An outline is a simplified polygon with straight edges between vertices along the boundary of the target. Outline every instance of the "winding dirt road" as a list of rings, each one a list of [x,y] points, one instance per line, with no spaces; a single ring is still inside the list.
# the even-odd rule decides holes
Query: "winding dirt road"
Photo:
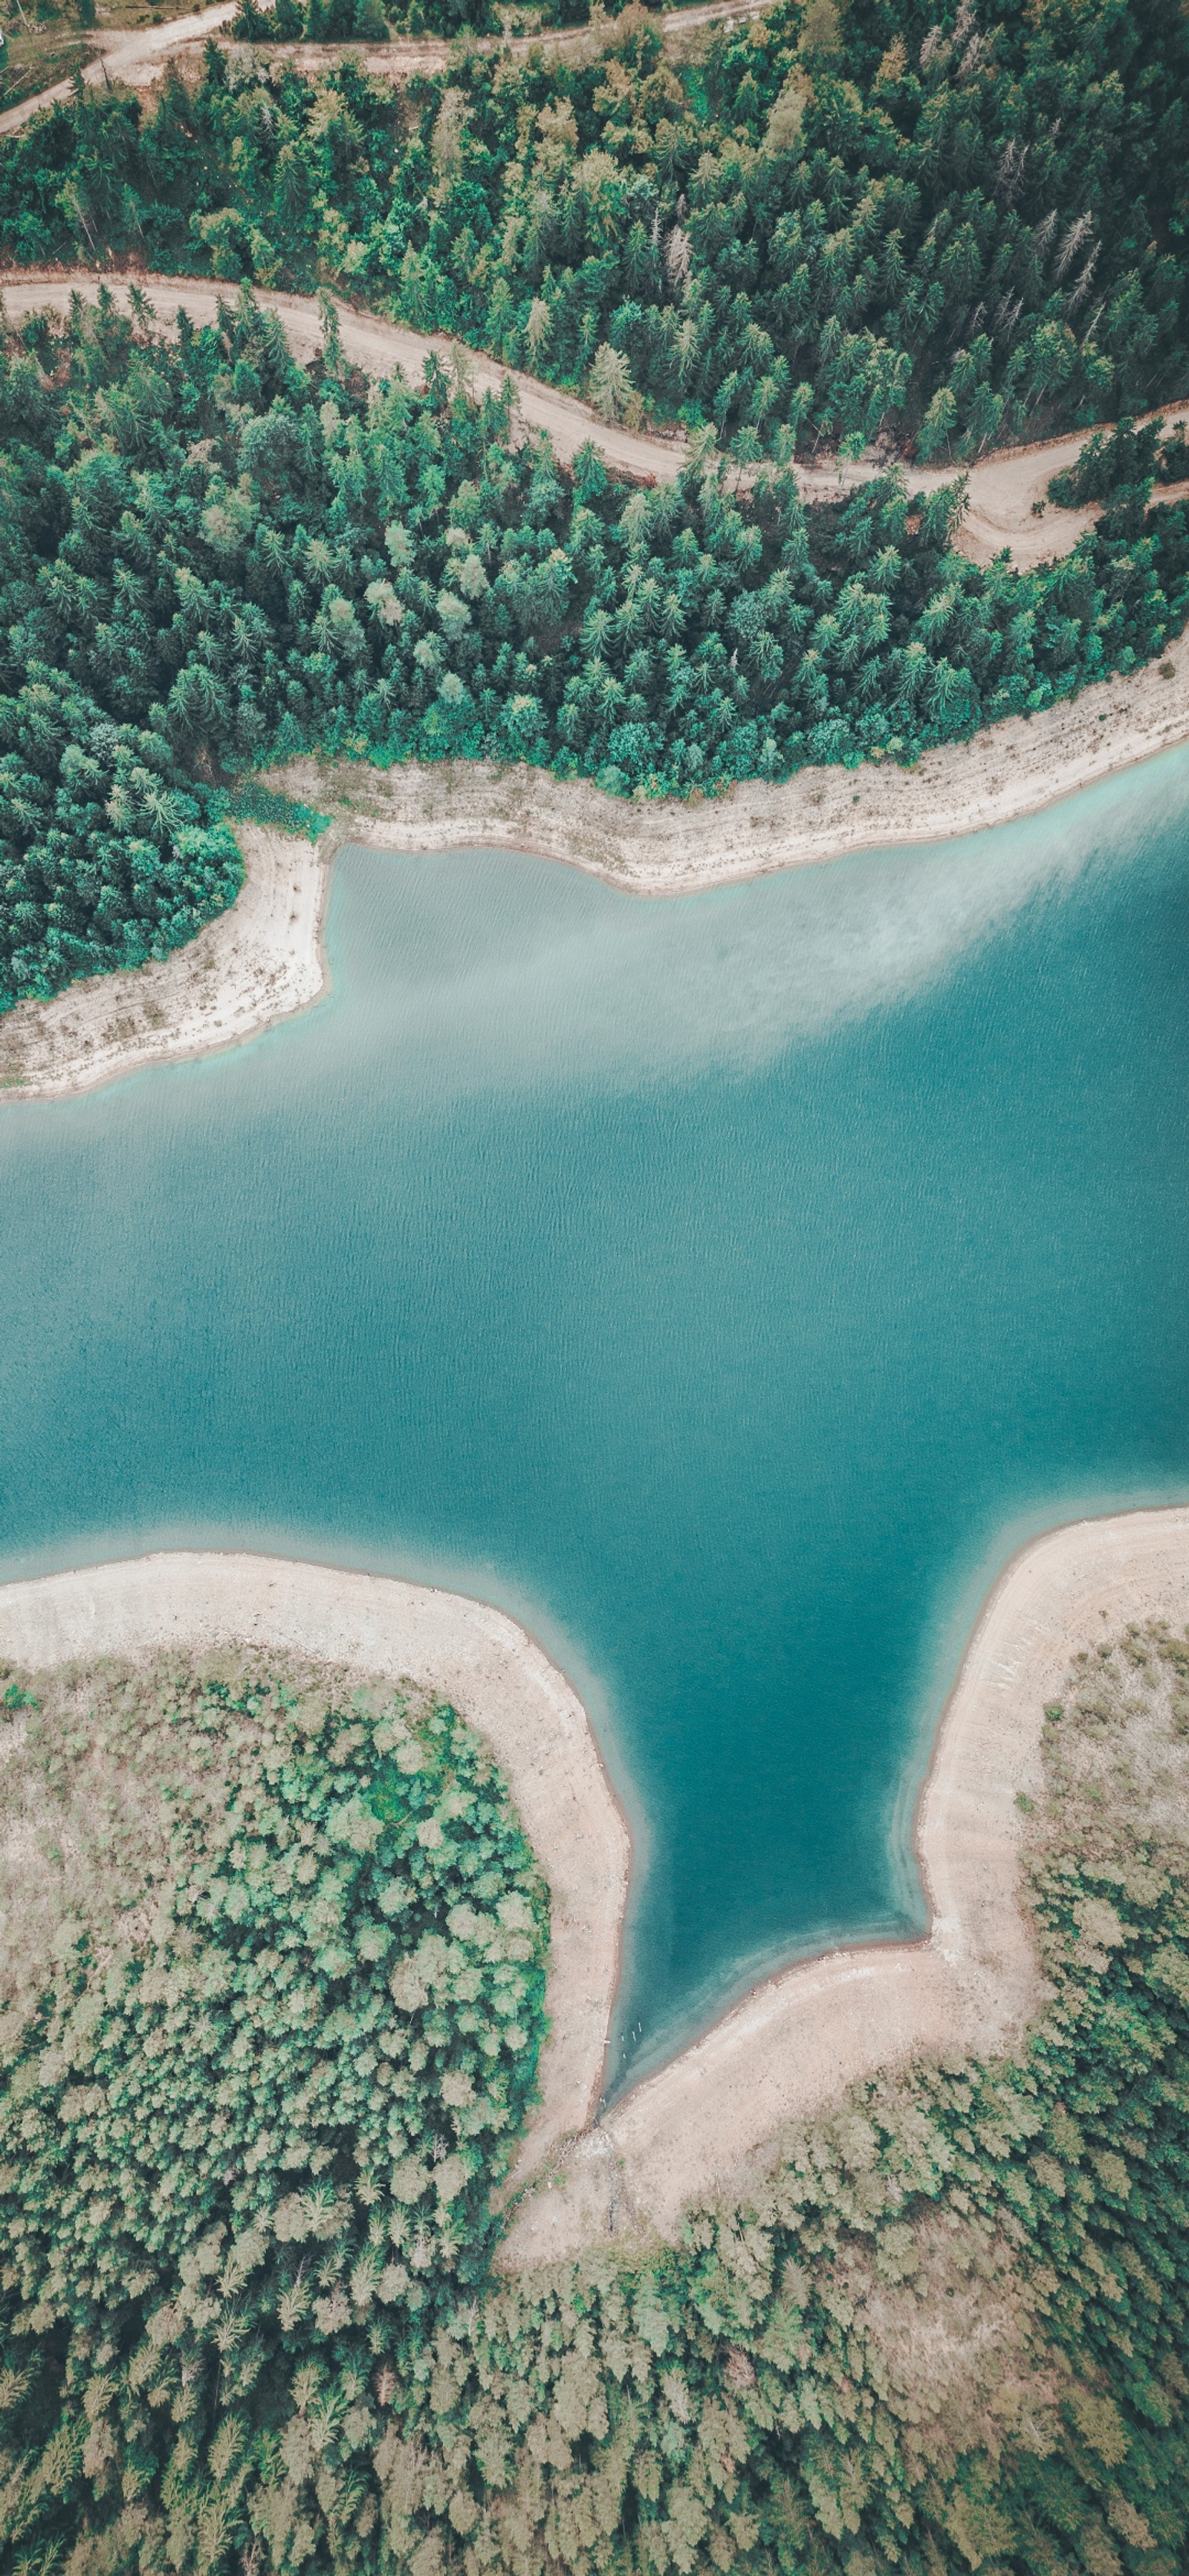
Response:
[[[203,43],[234,19],[240,0],[219,0],[219,5],[178,18],[165,25],[115,33],[96,48],[82,76],[90,87],[116,83],[143,86],[156,78],[167,60]],[[66,78],[0,113],[0,137],[18,130],[43,109],[71,95],[74,79]]]
[[[424,334],[337,303],[342,344],[347,359],[378,379],[398,369],[416,383],[431,351],[455,369],[474,392],[498,391],[511,376],[522,423],[547,432],[561,461],[570,463],[582,445],[592,440],[617,472],[642,484],[674,478],[688,458],[688,444],[682,435],[656,436],[605,424],[585,402],[439,335]],[[984,565],[1006,547],[1019,567],[1057,558],[1070,550],[1097,515],[1093,509],[1059,510],[1049,503],[1040,517],[1032,512],[1053,473],[1077,459],[1084,432],[1054,442],[990,454],[967,469],[967,508],[955,543],[969,559]],[[141,289],[162,327],[171,328],[180,309],[198,325],[215,322],[220,300],[234,300],[235,288],[213,281],[108,272],[23,270],[0,275],[5,311],[11,323],[45,309],[66,313],[74,293],[94,301],[104,284],[127,311],[133,286]],[[317,299],[256,288],[257,301],[279,315],[297,357],[310,359],[322,344],[322,311]],[[833,498],[884,471],[878,463],[826,461],[797,469],[799,486],[807,501]],[[929,492],[954,479],[957,467],[908,467],[912,489]],[[1189,420],[1188,402],[1165,407],[1166,421]],[[1189,484],[1160,488],[1162,501],[1189,497]]]
[[[349,358],[377,377],[397,366],[416,381],[431,349],[460,368],[477,391],[499,388],[511,372],[523,422],[546,431],[565,462],[591,437],[617,471],[641,483],[675,476],[689,451],[682,435],[647,435],[604,423],[583,401],[456,343],[377,320],[340,305],[342,341]],[[954,543],[970,560],[984,566],[1006,547],[1021,569],[1068,553],[1096,514],[1094,510],[1058,511],[1044,500],[1050,476],[1076,459],[1084,438],[1079,434],[1042,445],[996,451],[968,468],[967,509]],[[157,27],[121,33],[98,49],[83,76],[87,82],[151,85],[168,61],[185,61],[233,21],[239,0],[217,0],[217,5]],[[267,48],[269,60],[289,59],[308,72],[355,53],[369,73],[396,81],[447,66],[452,50],[445,42],[428,40],[375,47],[295,44]],[[65,311],[71,290],[94,296],[98,274],[58,272],[15,273],[3,282],[6,307],[14,320],[48,304]],[[220,288],[212,283],[153,275],[138,279],[162,322],[171,322],[180,306],[195,322],[214,320]],[[797,472],[806,499],[830,499],[884,470],[876,463],[826,458]],[[313,299],[259,289],[259,299],[280,314],[295,350],[306,357],[320,344],[320,310]],[[667,40],[704,25],[759,15],[767,0],[703,0],[703,5],[665,12],[658,22]],[[71,94],[66,80],[0,113],[0,137],[17,130],[53,101]],[[591,39],[588,27],[511,40],[510,51],[579,45]],[[957,468],[914,466],[910,466],[913,490],[931,491],[952,480]],[[1187,497],[1187,485],[1161,492],[1163,500]],[[1166,411],[1168,421],[1189,416],[1189,404]],[[110,275],[105,280],[119,297],[127,288]]]
[[[98,44],[82,76],[88,85],[151,86],[169,61],[196,62],[209,38],[228,28],[238,12],[239,0],[218,0],[218,5],[177,18],[161,26],[118,32]],[[259,48],[269,61],[287,61],[309,74],[351,55],[372,76],[402,83],[417,73],[431,73],[448,67],[454,46],[446,41],[428,38],[380,44],[291,42]],[[759,15],[769,0],[707,0],[707,5],[672,10],[658,18],[658,27],[666,41],[693,28]],[[592,39],[589,27],[580,25],[507,40],[497,37],[471,39],[484,52],[505,44],[511,53],[525,53],[537,46],[552,51],[570,49]],[[0,136],[17,131],[44,108],[71,95],[72,79],[66,78],[0,113]],[[238,43],[233,49],[244,56],[253,48]]]

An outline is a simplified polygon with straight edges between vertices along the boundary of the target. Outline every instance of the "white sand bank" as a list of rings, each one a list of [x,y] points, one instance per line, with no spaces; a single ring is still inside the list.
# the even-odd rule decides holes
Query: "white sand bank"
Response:
[[[651,895],[679,894],[872,849],[903,847],[954,838],[1020,819],[1189,738],[1189,631],[1167,654],[1171,678],[1154,665],[1126,679],[1097,683],[1071,702],[985,729],[969,742],[930,750],[911,771],[892,764],[805,769],[784,785],[740,784],[729,796],[692,805],[674,800],[638,801],[609,797],[588,781],[562,783],[543,771],[472,762],[378,770],[362,763],[326,764],[304,757],[268,774],[268,784],[334,815],[336,838],[411,853],[467,846],[514,849],[562,859],[629,891]]]
[[[48,1004],[24,1002],[0,1019],[0,1104],[85,1089],[137,1067],[238,1042],[317,999],[326,984],[320,930],[333,851],[346,840],[409,854],[466,847],[527,851],[578,866],[629,893],[672,896],[870,849],[917,846],[1017,820],[1189,738],[1189,632],[1169,650],[1170,679],[1157,667],[1088,689],[1075,701],[983,731],[969,743],[929,751],[912,771],[883,767],[808,769],[782,787],[748,782],[720,801],[640,803],[608,797],[589,782],[561,782],[542,771],[473,761],[381,771],[366,764],[301,758],[268,775],[268,784],[335,817],[319,846],[242,824],[247,883],[232,910],[163,964],[70,987]]]
[[[27,1001],[0,1017],[0,1102],[59,1095],[88,1089],[141,1066],[203,1054],[240,1042],[315,1000],[324,986],[321,928],[329,854],[310,843],[253,825],[236,827],[246,865],[246,882],[234,906],[206,927],[192,943],[137,970],[78,981],[47,1003]]]
[[[920,2055],[999,2049],[1034,2011],[1042,1991],[1020,1902],[1021,1793],[1037,1794],[1043,1705],[1060,1689],[1073,1650],[1130,1619],[1189,1620],[1189,1507],[1077,1522],[1038,1539],[1011,1562],[984,1606],[943,1718],[918,1814],[917,1844],[933,1922],[926,1941],[838,1951],[770,1978],[692,2047],[591,2126],[614,1996],[629,1857],[628,1837],[579,1699],[534,1641],[502,1613],[464,1597],[355,1573],[249,1555],[167,1553],[0,1588],[0,1658],[29,1663],[246,1642],[436,1686],[490,1739],[553,1890],[553,1943],[548,2002],[554,2028],[542,2061],[543,2102],[525,2141],[514,2180],[526,2188],[504,2252],[511,2269],[567,2258],[608,2238],[673,2232],[687,2203],[745,2189],[784,2124],[823,2112],[852,2082]]]
[[[490,1606],[452,1593],[317,1565],[248,1554],[164,1553],[0,1587],[0,1660],[36,1666],[109,1654],[133,1659],[162,1651],[242,1644],[299,1653],[373,1674],[410,1679],[435,1687],[491,1743],[550,1884],[553,1922],[547,2004],[553,2027],[541,2060],[541,2099],[513,2177],[523,2184],[592,2113],[598,2096],[618,1962],[619,1930],[627,1889],[629,1838],[582,1704],[560,1671],[523,1627]]]
[[[844,1951],[791,1968],[757,1989],[699,2042],[630,2094],[572,2148],[520,2206],[503,2256],[510,2268],[563,2259],[613,2235],[674,2231],[685,2204],[743,2190],[781,2126],[824,2111],[851,2083],[917,2056],[1000,2049],[1035,2010],[1042,1990],[1020,1901],[1021,1793],[1038,1793],[1043,1706],[1059,1691],[1076,1647],[1132,1619],[1164,1618],[1178,1627],[1189,1618],[1189,1507],[1076,1523],[1043,1536],[1013,1559],[985,1603],[945,1712],[918,1815],[917,1846],[933,1921],[927,1942]]]

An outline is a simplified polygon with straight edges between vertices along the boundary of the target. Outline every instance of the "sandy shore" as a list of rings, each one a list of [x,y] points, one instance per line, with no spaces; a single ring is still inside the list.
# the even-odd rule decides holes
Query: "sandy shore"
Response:
[[[805,769],[781,787],[745,782],[722,800],[637,802],[606,796],[590,782],[560,782],[546,772],[474,762],[378,770],[361,763],[300,759],[268,775],[268,784],[333,814],[337,839],[411,853],[466,846],[509,848],[562,859],[631,892],[657,896],[688,892],[872,849],[903,847],[956,838],[1020,819],[1189,738],[1189,631],[1169,651],[1170,678],[1153,665],[1127,679],[1094,684],[1073,701],[981,731],[969,742],[928,751],[912,771],[890,764]]]
[[[268,775],[267,784],[334,816],[318,846],[253,826],[237,826],[247,870],[245,888],[230,912],[162,964],[73,986],[46,1005],[26,1001],[0,1019],[0,1104],[87,1089],[129,1070],[237,1043],[316,1000],[326,986],[321,924],[334,850],[347,841],[407,854],[470,847],[530,852],[580,867],[628,893],[678,895],[869,849],[918,846],[1018,820],[1189,738],[1189,632],[1169,650],[1170,678],[1158,666],[1085,690],[1078,700],[983,731],[968,743],[929,751],[912,771],[883,767],[808,769],[782,787],[747,782],[721,801],[641,803],[608,797],[588,782],[560,782],[544,771],[469,762],[380,770],[363,763],[300,759]]]
[[[92,1086],[134,1067],[237,1042],[315,999],[325,986],[319,927],[332,849],[347,838],[408,852],[463,846],[523,849],[581,866],[632,892],[679,893],[865,849],[928,843],[1016,820],[1189,737],[1189,636],[1182,636],[1159,665],[1085,689],[1076,700],[985,729],[970,742],[929,751],[910,772],[891,764],[808,769],[780,788],[752,782],[702,804],[613,800],[586,781],[562,784],[546,773],[480,762],[388,771],[302,759],[273,774],[274,783],[333,814],[332,831],[318,848],[243,826],[248,881],[232,913],[162,965],[73,987],[47,1005],[26,1002],[0,1020],[0,1097],[38,1098]],[[1059,553],[1079,535],[1086,512],[1031,513],[1051,473],[1078,452],[1079,437],[987,457],[971,469],[965,543],[981,559],[1010,538],[1021,557]],[[649,478],[677,471],[681,443],[600,426],[582,401],[519,375],[514,378],[522,417],[546,428],[563,458],[593,434],[620,470]],[[415,379],[431,346],[449,355],[449,344],[340,306],[344,349],[375,376],[400,366]],[[102,281],[126,302],[131,280],[63,271],[11,275],[2,282],[10,322],[46,304],[65,311],[74,292],[95,295]],[[138,278],[167,325],[181,303],[197,323],[214,320],[222,289],[215,282]],[[303,357],[322,344],[323,315],[316,300],[261,291]],[[494,361],[460,352],[476,387],[504,380]],[[830,472],[854,483],[875,469],[870,461]],[[944,470],[913,468],[915,481],[939,482]]]
[[[0,1587],[0,1660],[35,1666],[111,1654],[134,1658],[169,1648],[207,1648],[234,1643],[288,1650],[369,1673],[419,1681],[439,1691],[489,1740],[551,1886],[552,1928],[547,2004],[553,2027],[541,2059],[541,2100],[517,2164],[514,2185],[524,2184],[592,2114],[600,2091],[631,1845],[584,1709],[564,1676],[525,1629],[489,1605],[452,1593],[323,1566],[253,1555],[178,1552],[160,1554]]]
[[[1133,1620],[1163,1617],[1176,1627],[1189,1620],[1189,1507],[1080,1522],[1048,1533],[1014,1557],[985,1603],[943,1716],[918,1814],[917,1847],[933,1922],[921,1944],[849,1949],[792,1968],[758,1988],[697,2043],[626,2097],[564,2156],[521,2205],[504,2251],[509,2267],[564,2259],[613,2235],[671,2234],[688,2202],[743,2192],[781,2126],[823,2112],[851,2083],[915,2057],[998,2050],[1013,2037],[1040,2001],[1042,1989],[1020,1901],[1021,1793],[1038,1794],[1043,1706],[1059,1691],[1076,1646]]]
[[[140,1067],[207,1053],[242,1042],[274,1021],[308,1006],[323,991],[325,976],[321,932],[330,849],[248,824],[236,830],[245,859],[246,882],[235,904],[185,947],[138,970],[79,981],[47,1003],[27,1001],[0,1017],[0,1103],[83,1091]]]
[[[0,1588],[0,1657],[26,1663],[242,1642],[293,1651],[436,1686],[490,1739],[553,1890],[553,1942],[548,2001],[554,2029],[542,2061],[543,2100],[523,2146],[514,2181],[525,2190],[504,2251],[511,2269],[567,2258],[607,2239],[672,2233],[687,2203],[744,2191],[785,2124],[822,2112],[853,2082],[917,2056],[998,2049],[1012,2039],[1043,1992],[1020,1902],[1021,1794],[1038,1794],[1043,1706],[1061,1687],[1073,1649],[1130,1619],[1189,1620],[1189,1506],[1080,1522],[1044,1535],[1012,1560],[985,1603],[945,1711],[918,1811],[917,1844],[932,1924],[921,1943],[846,1948],[768,1979],[701,2039],[592,2126],[614,1997],[630,1841],[580,1700],[530,1636],[497,1610],[464,1597],[356,1573],[250,1555],[167,1553]]]

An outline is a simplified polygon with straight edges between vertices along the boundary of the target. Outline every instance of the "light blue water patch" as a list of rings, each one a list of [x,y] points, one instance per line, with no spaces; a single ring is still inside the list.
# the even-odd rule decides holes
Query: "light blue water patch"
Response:
[[[410,860],[349,851],[337,861],[328,932],[334,988],[319,1009],[228,1055],[126,1080],[75,1103],[7,1106],[0,1117],[0,1574],[38,1570],[169,1543],[254,1545],[455,1583],[524,1616],[584,1690],[638,1834],[612,2084],[654,2063],[770,1965],[846,1935],[897,1934],[924,1921],[911,1846],[912,1791],[980,1589],[1018,1537],[1070,1514],[1189,1492],[1189,1012],[1189,760],[1175,756],[1026,825],[930,851],[873,855],[670,902],[641,902],[547,862],[487,853]]]

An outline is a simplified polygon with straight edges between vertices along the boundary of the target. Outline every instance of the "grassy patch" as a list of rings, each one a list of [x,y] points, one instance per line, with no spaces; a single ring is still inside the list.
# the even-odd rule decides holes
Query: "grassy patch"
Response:
[[[229,791],[225,808],[228,820],[252,822],[316,842],[328,828],[331,818],[314,807],[272,790],[253,780],[246,780]]]

